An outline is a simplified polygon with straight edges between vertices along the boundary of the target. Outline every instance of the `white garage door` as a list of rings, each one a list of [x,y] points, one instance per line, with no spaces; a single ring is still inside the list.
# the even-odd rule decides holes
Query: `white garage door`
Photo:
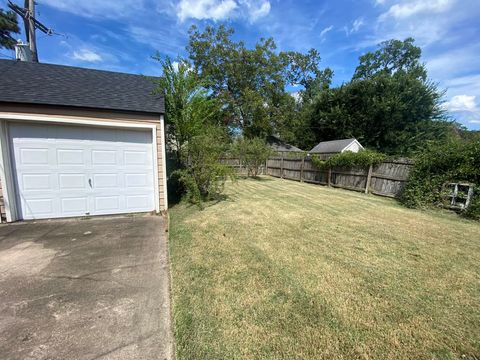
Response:
[[[155,207],[154,194],[154,168],[151,131],[142,131],[107,128],[55,125],[42,125],[23,123],[12,123],[9,129],[16,183],[17,203],[20,208],[20,216],[24,219],[35,219],[153,211]]]

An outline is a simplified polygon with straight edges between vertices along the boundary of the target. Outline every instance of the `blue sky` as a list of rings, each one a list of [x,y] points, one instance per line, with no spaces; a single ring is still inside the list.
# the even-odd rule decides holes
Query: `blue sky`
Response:
[[[381,41],[393,38],[402,39],[412,35],[423,50],[423,58],[429,71],[429,75],[442,89],[446,89],[445,106],[456,119],[470,129],[480,129],[480,13],[480,0],[347,0],[325,1],[303,0],[65,0],[37,0],[37,18],[60,34],[50,37],[38,33],[39,60],[44,62],[152,75],[160,74],[159,65],[150,58],[157,50],[163,55],[185,55],[185,46],[188,40],[188,29],[193,23],[203,28],[206,24],[225,23],[236,28],[235,38],[244,40],[250,45],[261,37],[273,37],[280,50],[306,51],[312,47],[318,49],[322,57],[322,66],[330,66],[334,71],[334,84],[339,84],[350,79],[361,54],[372,49]],[[11,52],[1,49],[0,57],[12,56]],[[6,0],[0,0],[0,6],[6,8]],[[20,5],[24,0],[13,0]]]

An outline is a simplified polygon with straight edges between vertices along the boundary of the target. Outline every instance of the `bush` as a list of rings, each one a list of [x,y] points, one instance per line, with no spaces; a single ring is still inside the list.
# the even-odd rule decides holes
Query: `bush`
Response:
[[[442,186],[448,182],[469,182],[480,186],[480,141],[476,140],[461,140],[455,139],[447,142],[430,144],[419,154],[415,157],[415,165],[411,173],[407,184],[400,199],[403,204],[409,207],[418,208],[439,205],[442,203]],[[480,198],[479,193],[480,189],[476,187],[473,201],[470,206],[464,213],[467,217],[480,219]]]
[[[272,154],[271,148],[267,145],[265,141],[259,138],[255,138],[251,139],[240,138],[235,141],[232,146],[232,153],[239,158],[242,163],[247,169],[248,175],[256,177],[259,173],[261,168]]]
[[[350,168],[359,167],[364,168],[381,162],[385,160],[387,156],[381,153],[375,151],[369,150],[362,150],[356,153],[348,151],[334,155],[327,160],[322,160],[317,156],[313,155],[311,160],[313,165],[318,168],[323,169],[338,167]]]
[[[227,146],[224,136],[218,129],[211,128],[203,134],[193,137],[185,147],[184,153],[186,166],[185,168],[175,171],[174,174],[185,187],[186,195],[186,199],[192,203],[202,206],[203,201],[210,200],[220,194],[223,190],[225,181],[229,178],[234,179],[234,174],[233,169],[220,163],[220,158],[225,151]]]

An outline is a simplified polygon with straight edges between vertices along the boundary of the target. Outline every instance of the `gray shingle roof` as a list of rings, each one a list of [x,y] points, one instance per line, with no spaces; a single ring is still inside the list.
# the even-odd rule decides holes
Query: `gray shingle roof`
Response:
[[[341,152],[344,148],[357,139],[353,138],[349,138],[351,139],[346,139],[329,141],[321,142],[315,146],[311,151],[310,149],[310,153],[337,153]]]
[[[164,113],[164,100],[162,95],[152,95],[155,85],[145,76],[50,64],[26,62],[11,60],[0,60],[0,102],[5,102],[54,105],[141,112],[156,113]]]
[[[304,151],[294,146],[284,142],[277,137],[275,136],[268,136],[267,138],[267,142],[270,147],[275,151],[280,152],[290,152],[288,151],[296,152],[300,152]]]

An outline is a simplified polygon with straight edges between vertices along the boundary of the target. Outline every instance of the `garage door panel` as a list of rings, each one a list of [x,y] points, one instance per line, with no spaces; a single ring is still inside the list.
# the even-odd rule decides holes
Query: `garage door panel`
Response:
[[[80,214],[84,215],[89,212],[88,211],[88,201],[87,197],[74,197],[70,198],[62,198],[60,202],[61,204],[61,212],[67,214]]]
[[[92,165],[116,165],[118,164],[117,157],[117,152],[112,150],[92,150]]]
[[[93,182],[94,186],[96,189],[111,188],[116,188],[119,184],[118,177],[119,179],[119,174],[115,173],[107,173],[103,174],[93,174]]]
[[[134,130],[53,125],[11,124],[10,129],[11,142],[20,209],[22,217],[27,219],[106,214],[113,214],[143,211],[151,211],[155,209],[155,200],[153,157],[153,149],[151,132]],[[43,139],[40,135],[48,137]]]
[[[125,151],[124,152],[124,164],[128,166],[129,165],[149,165],[149,157],[146,151],[139,151],[127,150]]]
[[[60,166],[81,165],[85,165],[85,149],[57,149],[56,154],[57,152],[57,164]]]
[[[52,185],[50,180],[51,174],[23,174],[22,177],[21,187],[24,191],[39,190],[46,190],[50,189]]]
[[[120,207],[120,196],[100,196],[95,198],[95,209],[97,212],[114,211],[119,211]]]
[[[152,198],[147,195],[130,195],[126,196],[126,202],[127,208],[134,210],[137,209],[143,209],[151,207],[151,199]]]
[[[49,165],[49,153],[48,149],[42,148],[34,148],[22,147],[18,149],[18,152],[20,165]]]
[[[59,189],[62,190],[82,190],[86,189],[87,181],[86,175],[82,173],[62,173],[58,175],[59,179]]]
[[[133,174],[125,174],[125,185],[127,188],[138,187],[143,187],[151,185],[151,177],[149,174],[145,173],[137,173]]]
[[[32,198],[27,200],[23,199],[21,200],[22,208],[24,212],[26,219],[42,216],[43,217],[49,217],[53,216],[54,212],[54,200],[50,198]]]

